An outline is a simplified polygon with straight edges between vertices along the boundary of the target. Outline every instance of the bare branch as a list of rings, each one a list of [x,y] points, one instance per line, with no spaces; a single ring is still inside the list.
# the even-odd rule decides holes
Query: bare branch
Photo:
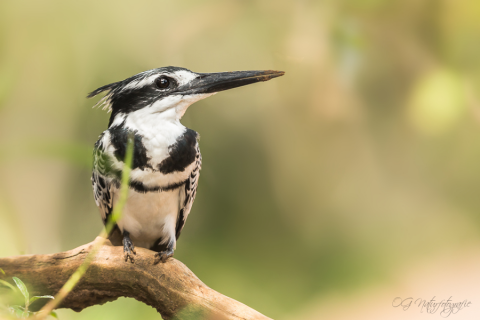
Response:
[[[176,259],[168,259],[166,263],[156,261],[152,251],[138,247],[135,263],[125,263],[122,246],[114,246],[107,240],[97,253],[85,275],[60,305],[60,308],[68,308],[79,311],[87,307],[115,300],[120,297],[130,297],[143,302],[153,307],[162,315],[163,319],[191,319],[194,315],[196,320],[200,314],[209,319],[247,319],[264,320],[271,319],[250,308],[209,288],[198,279],[186,266]],[[1,279],[11,282],[11,277],[15,276],[23,280],[27,285],[31,295],[53,295],[57,293],[70,276],[80,265],[92,247],[93,242],[72,250],[56,254],[40,255],[30,255],[0,258],[0,267],[5,271],[5,275],[0,274]]]

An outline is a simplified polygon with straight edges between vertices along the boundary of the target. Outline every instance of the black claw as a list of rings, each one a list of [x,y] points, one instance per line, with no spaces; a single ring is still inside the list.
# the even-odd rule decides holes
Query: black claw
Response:
[[[162,247],[164,248],[160,248],[157,250],[160,250],[165,249],[165,250],[157,252],[156,251],[155,258],[159,257],[161,262],[162,261],[164,263],[166,262],[168,258],[172,257],[174,255],[175,239],[173,238],[167,243],[166,248],[163,244]],[[156,265],[159,261],[157,262],[155,262]]]
[[[127,262],[129,258],[131,261],[131,263],[134,263],[134,258],[132,254],[136,254],[135,248],[133,244],[133,243],[129,237],[129,233],[126,231],[124,231],[123,234],[123,240],[122,240],[124,248],[124,252],[125,262]]]
[[[168,249],[166,250],[161,252],[157,252],[155,255],[155,257],[159,257],[161,261],[165,263],[170,256],[171,258],[174,254],[174,250],[172,249]]]

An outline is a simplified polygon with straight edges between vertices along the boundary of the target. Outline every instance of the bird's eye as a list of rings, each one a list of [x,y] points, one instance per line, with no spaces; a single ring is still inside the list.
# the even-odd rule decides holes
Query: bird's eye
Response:
[[[170,83],[170,79],[166,77],[160,77],[155,80],[155,82],[156,86],[161,89],[164,89],[169,87]]]

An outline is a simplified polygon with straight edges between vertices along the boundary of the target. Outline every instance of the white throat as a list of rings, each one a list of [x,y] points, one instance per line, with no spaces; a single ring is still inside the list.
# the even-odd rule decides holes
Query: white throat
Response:
[[[116,115],[112,123],[112,126],[118,126],[126,120],[126,124],[129,128],[137,130],[145,126],[151,125],[155,126],[162,122],[179,122],[185,113],[189,106],[198,101],[214,95],[216,93],[209,93],[207,94],[183,95],[175,95],[169,96],[157,101],[150,105],[143,108],[127,114],[120,112]]]

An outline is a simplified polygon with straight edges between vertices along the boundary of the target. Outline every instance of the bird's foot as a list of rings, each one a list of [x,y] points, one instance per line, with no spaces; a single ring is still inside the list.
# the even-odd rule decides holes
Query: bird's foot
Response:
[[[133,243],[129,237],[129,236],[128,232],[124,232],[123,243],[124,248],[124,252],[125,262],[127,262],[129,258],[133,264],[134,263],[134,259],[133,254],[136,254],[135,248],[133,244]]]
[[[165,263],[170,256],[171,258],[174,254],[174,250],[172,249],[167,249],[167,250],[155,253],[155,257],[159,257],[162,262]]]

